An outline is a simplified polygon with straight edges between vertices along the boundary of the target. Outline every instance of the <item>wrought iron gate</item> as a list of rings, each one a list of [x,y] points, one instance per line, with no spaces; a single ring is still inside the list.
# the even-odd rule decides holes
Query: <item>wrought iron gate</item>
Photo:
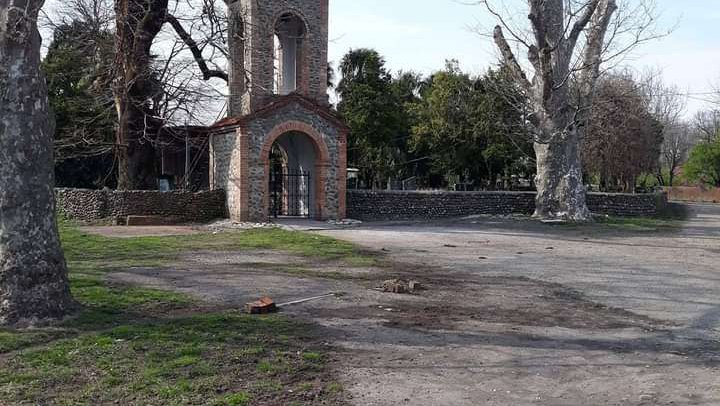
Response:
[[[310,218],[310,211],[311,180],[309,174],[296,171],[285,171],[273,170],[270,175],[270,215],[274,217],[297,217]]]

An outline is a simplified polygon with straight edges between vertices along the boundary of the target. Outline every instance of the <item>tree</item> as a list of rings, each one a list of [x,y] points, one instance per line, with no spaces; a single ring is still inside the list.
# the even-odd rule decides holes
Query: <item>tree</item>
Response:
[[[595,86],[602,72],[601,65],[617,55],[621,55],[644,39],[643,33],[651,26],[654,15],[638,21],[618,13],[617,0],[583,0],[579,1],[553,0],[527,0],[530,30],[512,28],[487,0],[481,2],[501,23],[494,28],[493,37],[519,88],[528,95],[529,102],[527,120],[532,131],[537,165],[536,186],[538,190],[535,215],[539,218],[585,221],[591,217],[587,207],[581,160],[581,142],[592,104]],[[510,34],[515,42],[527,50],[528,62],[535,74],[529,79],[505,34]],[[633,38],[629,45],[612,47],[613,41],[628,34]],[[578,96],[573,98],[571,89],[576,89]],[[628,22],[639,23],[635,26],[627,26]],[[578,46],[579,40],[584,40],[584,46]]]
[[[391,89],[395,100],[398,105],[398,128],[396,136],[391,141],[392,147],[399,163],[395,166],[394,171],[395,176],[404,180],[414,177],[418,175],[418,169],[422,164],[420,159],[411,150],[410,145],[412,128],[415,123],[416,118],[413,114],[413,109],[420,101],[420,89],[423,85],[423,80],[422,75],[414,72],[401,72],[392,78]]]
[[[151,48],[164,23],[169,0],[153,0],[149,1],[131,0],[117,0],[115,5],[116,13],[116,56],[115,65],[117,70],[113,90],[118,117],[118,126],[116,136],[116,143],[118,150],[118,187],[122,189],[156,189],[155,152],[150,140],[154,139],[162,124],[153,111],[153,104],[159,91],[152,67]]]
[[[339,66],[342,78],[337,87],[339,98],[338,111],[350,128],[348,144],[348,164],[360,168],[361,178],[365,184],[377,188],[386,185],[397,175],[397,171],[403,159],[394,142],[402,134],[401,121],[401,104],[393,91],[392,77],[385,67],[385,61],[376,51],[369,49],[355,49],[345,55]]]
[[[684,167],[684,174],[687,179],[693,182],[697,182],[711,185],[716,187],[720,187],[720,139],[716,139],[711,142],[706,141],[699,144],[691,151],[689,160]]]
[[[471,120],[475,94],[473,79],[461,72],[457,61],[448,61],[445,70],[434,73],[427,81],[421,94],[421,100],[414,109],[416,123],[412,130],[412,141],[411,146],[416,153],[427,157],[430,164],[431,175],[439,175],[447,182],[467,183],[484,178],[484,166],[478,158],[486,146],[480,134],[473,129],[475,122]]]
[[[657,167],[663,140],[663,126],[653,115],[650,109],[650,100],[644,91],[643,86],[627,74],[615,74],[604,77],[598,84],[583,148],[583,162],[586,170],[599,176],[601,190],[606,191],[635,192],[636,178],[647,172],[653,173]]]
[[[692,129],[689,124],[682,122],[678,122],[674,124],[664,126],[664,136],[663,143],[661,147],[661,161],[658,167],[658,180],[661,185],[673,187],[677,171],[688,158],[688,155],[693,145],[693,138]],[[667,178],[665,178],[663,169],[667,170]]]
[[[60,245],[54,210],[52,139],[52,127],[50,119],[46,84],[40,70],[40,36],[37,29],[37,17],[44,0],[0,0],[0,96],[0,200],[0,324],[11,324],[63,317],[72,309],[74,303],[70,294],[65,261]]]
[[[114,140],[115,117],[112,92],[108,86],[109,72],[112,64],[113,34],[105,29],[95,30],[96,25],[91,21],[74,20],[55,27],[53,38],[42,66],[48,82],[50,105],[55,115],[56,126],[55,137],[55,173],[57,185],[64,187],[94,188],[115,185],[114,166]]]
[[[193,20],[208,23],[206,40],[198,43],[192,36],[192,32],[184,27],[181,19],[169,12],[169,0],[115,0],[116,36],[115,78],[113,88],[118,119],[116,139],[118,162],[118,187],[122,189],[154,189],[156,185],[155,151],[153,143],[165,122],[164,116],[160,114],[163,110],[163,99],[167,100],[167,89],[161,85],[164,81],[158,77],[158,72],[166,73],[168,65],[158,70],[153,67],[154,58],[151,49],[166,22],[172,27],[180,41],[191,54],[203,80],[218,78],[227,82],[228,74],[210,65],[203,52],[206,47],[222,50],[222,45],[214,41],[223,37],[226,31],[226,21],[219,17],[214,0],[202,0],[202,16]],[[172,100],[183,100],[178,96],[188,94],[181,90],[190,82],[175,74],[171,74],[170,78],[177,81],[172,88],[175,93]],[[173,48],[172,53],[178,54],[180,50]]]
[[[694,120],[695,128],[700,138],[705,142],[711,142],[720,136],[720,109],[706,109],[696,113]]]
[[[420,102],[414,105],[415,121],[411,146],[416,154],[427,158],[430,163],[430,178],[443,178],[447,184],[455,182],[474,185],[474,187],[493,188],[498,176],[508,174],[514,164],[528,151],[526,137],[521,142],[525,147],[525,151],[518,145],[512,143],[510,136],[522,122],[520,115],[506,101],[504,94],[497,93],[508,81],[501,71],[490,71],[483,77],[475,78],[461,71],[456,61],[448,61],[445,70],[435,73],[428,79],[421,92]]]
[[[676,86],[668,86],[663,83],[660,72],[649,71],[642,80],[642,85],[648,101],[650,111],[655,119],[663,126],[663,142],[661,146],[660,162],[657,166],[656,177],[660,185],[673,186],[677,170],[686,159],[692,145],[691,128],[681,120],[686,108],[686,100],[682,97],[680,89]]]

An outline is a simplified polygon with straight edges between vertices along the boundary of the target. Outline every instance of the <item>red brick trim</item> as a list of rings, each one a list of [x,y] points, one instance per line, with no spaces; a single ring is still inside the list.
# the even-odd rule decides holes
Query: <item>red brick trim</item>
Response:
[[[266,117],[272,115],[278,110],[292,103],[296,103],[306,110],[310,113],[318,114],[332,125],[339,129],[348,129],[347,125],[333,112],[327,106],[323,106],[297,93],[293,93],[285,96],[274,96],[272,102],[251,114],[240,117],[234,117],[223,119],[210,127],[210,132],[221,132],[227,128],[240,125],[246,125],[256,119]]]
[[[238,178],[232,180],[237,188],[239,195],[239,201],[235,203],[239,212],[239,221],[250,221],[250,215],[249,198],[250,190],[250,175],[249,166],[250,162],[249,135],[247,127],[241,127],[237,129],[237,137],[238,143],[236,146],[236,153],[239,154],[239,171]]]
[[[338,141],[339,145],[338,168],[337,166],[338,174],[338,197],[339,201],[338,216],[338,221],[347,217],[347,145],[347,141],[349,130],[346,128],[340,131]]]
[[[305,134],[312,140],[315,147],[316,157],[315,172],[315,217],[319,220],[325,220],[326,197],[325,188],[327,176],[327,170],[330,163],[330,157],[329,150],[320,133],[313,127],[303,122],[297,121],[288,121],[274,127],[265,138],[265,142],[262,148],[260,158],[263,163],[264,171],[263,217],[269,217],[270,197],[269,185],[270,179],[270,155],[273,144],[279,137],[289,132],[299,132]]]

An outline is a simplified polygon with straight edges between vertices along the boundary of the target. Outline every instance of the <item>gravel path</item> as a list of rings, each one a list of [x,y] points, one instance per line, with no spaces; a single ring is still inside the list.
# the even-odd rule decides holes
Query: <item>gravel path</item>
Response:
[[[238,307],[267,293],[280,302],[332,292],[342,292],[337,299],[325,299],[287,308],[287,314],[318,324],[321,338],[337,350],[332,358],[352,403],[361,406],[584,405],[720,405],[720,205],[691,205],[693,214],[682,230],[659,232],[619,231],[600,226],[551,226],[528,220],[471,219],[408,224],[367,224],[353,228],[314,231],[385,253],[392,266],[359,269],[331,261],[315,261],[274,251],[190,252],[166,269],[131,269],[111,274],[111,280],[182,291],[225,306]],[[418,280],[429,289],[414,295],[385,294],[372,289],[386,279],[398,277]],[[315,223],[293,225],[299,229],[328,228]]]
[[[560,318],[546,325],[508,318],[490,323],[470,318],[450,330],[425,324],[419,329],[405,329],[402,339],[369,319],[343,326],[348,332],[344,345],[356,354],[346,365],[346,381],[359,405],[654,405],[720,405],[720,206],[692,205],[692,218],[681,231],[660,233],[613,231],[600,226],[584,227],[548,226],[534,222],[481,219],[419,224],[365,225],[359,229],[327,231],[322,233],[387,252],[393,260],[443,270],[447,276],[482,285],[493,277],[522,278],[563,287],[602,307],[653,320],[658,324],[608,327],[610,325],[580,326],[566,323]],[[481,295],[460,287],[455,296],[448,299],[448,305],[487,300]],[[530,286],[507,290],[507,305],[525,298]]]

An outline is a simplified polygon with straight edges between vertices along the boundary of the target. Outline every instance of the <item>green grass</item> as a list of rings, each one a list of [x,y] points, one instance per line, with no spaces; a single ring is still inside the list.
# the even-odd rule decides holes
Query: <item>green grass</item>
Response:
[[[341,403],[321,349],[317,348],[311,327],[280,316],[249,316],[230,311],[204,311],[202,305],[191,298],[174,292],[131,286],[108,285],[103,276],[115,269],[133,266],[154,267],[172,263],[183,253],[200,250],[279,249],[294,254],[326,260],[337,260],[357,264],[372,264],[374,259],[347,243],[320,236],[274,229],[177,237],[110,238],[86,234],[65,221],[61,225],[61,236],[69,266],[72,294],[83,306],[83,310],[74,318],[54,327],[25,330],[0,329],[0,398],[3,404],[94,404],[115,403],[133,405],[160,404],[208,404],[221,405]],[[315,394],[311,402],[306,401],[308,392]],[[301,381],[305,391],[295,390]]]
[[[31,346],[11,354],[0,369],[0,398],[15,403],[26,402],[45,404],[98,404],[119,401],[124,404],[209,404],[244,404],[254,399],[272,399],[278,396],[288,396],[296,381],[324,381],[327,374],[321,357],[306,357],[304,350],[311,340],[306,332],[308,327],[278,316],[254,317],[230,313],[212,313],[173,319],[153,319],[139,320],[98,331],[88,331],[69,338],[60,338],[48,344],[35,347]]]
[[[257,249],[281,250],[292,254],[321,259],[340,260],[355,266],[369,266],[375,264],[375,257],[359,249],[350,243],[323,236],[279,229],[261,229],[213,234],[200,234],[185,236],[163,237],[111,238],[85,233],[64,221],[61,225],[61,235],[66,258],[71,263],[101,263],[103,267],[158,266],[166,264],[177,258],[179,254],[187,251]]]
[[[597,223],[615,229],[626,231],[649,232],[672,231],[677,231],[682,227],[683,221],[678,219],[658,218],[643,218],[621,217],[606,217],[598,219]]]
[[[647,232],[668,232],[677,231],[681,229],[688,216],[685,206],[671,203],[669,203],[656,217],[602,217],[597,220],[598,223],[613,229],[626,231]]]

